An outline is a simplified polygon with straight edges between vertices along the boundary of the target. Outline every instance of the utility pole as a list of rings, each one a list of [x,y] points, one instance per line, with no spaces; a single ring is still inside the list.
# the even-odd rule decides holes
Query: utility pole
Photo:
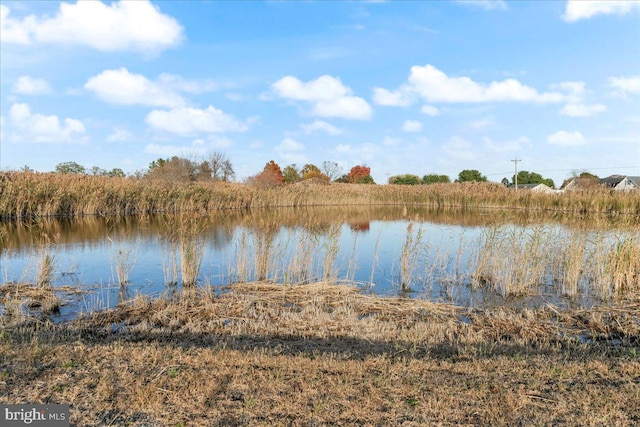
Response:
[[[515,163],[515,173],[514,177],[516,192],[518,189],[518,171],[517,167],[518,163],[519,162],[523,160],[515,158],[514,160],[510,160]]]

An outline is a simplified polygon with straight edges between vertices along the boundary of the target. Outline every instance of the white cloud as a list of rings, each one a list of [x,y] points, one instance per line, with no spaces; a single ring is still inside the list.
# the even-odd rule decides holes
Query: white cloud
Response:
[[[178,75],[163,73],[158,78],[158,85],[165,87],[174,91],[195,94],[214,91],[219,89],[219,86],[214,82],[210,80],[194,81],[185,79]]]
[[[609,82],[610,86],[617,90],[618,93],[623,95],[630,94],[640,94],[640,75],[636,76],[628,77],[613,77],[609,78]]]
[[[13,93],[27,95],[39,95],[48,94],[52,92],[52,88],[47,81],[43,79],[33,78],[29,76],[20,76],[17,80],[13,86],[12,91]]]
[[[107,137],[106,141],[109,142],[121,142],[128,141],[132,139],[132,133],[124,129],[114,128],[112,133]]]
[[[12,105],[9,111],[9,117],[12,128],[16,131],[11,137],[12,141],[21,142],[52,143],[85,142],[87,139],[85,127],[81,121],[74,119],[66,118],[61,122],[57,115],[49,115],[33,114],[27,104],[17,103]]]
[[[184,28],[173,18],[162,13],[159,8],[147,0],[113,2],[109,5],[99,1],[79,1],[75,3],[61,3],[55,16],[51,18],[30,15],[21,20],[10,18],[10,8],[0,5],[0,32],[2,36],[2,42],[28,44],[36,42],[70,45],[86,45],[101,51],[134,51],[152,54],[178,45],[184,38]]]
[[[406,132],[411,133],[420,132],[422,129],[422,123],[412,120],[405,120],[403,124],[402,129]]]
[[[402,88],[396,91],[390,91],[386,89],[377,87],[374,89],[373,100],[377,105],[388,106],[410,106],[413,102],[413,96],[407,88]]]
[[[401,139],[389,137],[390,136],[385,136],[385,138],[383,140],[382,144],[386,146],[396,146],[402,143],[403,142]]]
[[[447,153],[449,157],[460,160],[474,160],[476,157],[472,150],[472,144],[467,140],[461,137],[457,136],[453,136],[450,140],[443,144],[443,150]]]
[[[137,104],[160,107],[179,107],[185,104],[184,98],[160,84],[150,81],[143,75],[131,73],[124,67],[119,69],[107,70],[91,78],[85,83],[84,88],[93,92],[103,101],[114,104],[133,105]]]
[[[588,1],[580,0],[568,0],[563,18],[566,22],[574,22],[583,19],[589,19],[594,16],[599,14],[608,15],[610,14],[623,15],[628,13],[635,9],[640,11],[640,2],[625,0],[605,0],[601,1],[595,0]]]
[[[590,105],[579,103],[573,104],[566,104],[560,112],[563,115],[574,117],[589,117],[608,110],[606,106],[602,104],[596,104]]]
[[[436,107],[431,105],[423,105],[420,110],[423,114],[434,117],[439,115],[441,114],[440,110]]]
[[[503,0],[455,0],[455,2],[469,5],[479,7],[486,10],[507,10],[507,3]]]
[[[312,134],[321,131],[326,133],[330,135],[339,135],[343,133],[342,130],[324,121],[317,120],[312,123],[308,124],[302,124],[301,127],[307,134]]]
[[[564,146],[578,146],[583,145],[587,143],[587,141],[584,137],[580,131],[569,132],[562,130],[548,136],[547,141],[550,144]]]
[[[287,76],[274,83],[271,88],[276,95],[284,99],[309,102],[313,105],[311,115],[323,117],[333,117],[360,120],[367,120],[371,118],[372,110],[370,106],[364,99],[352,95],[351,89],[343,85],[339,78],[324,75],[314,80],[305,83],[292,76]]]
[[[275,150],[279,155],[282,160],[288,163],[304,164],[309,163],[309,158],[302,152],[304,149],[304,145],[292,138],[285,138],[279,145],[275,147]]]
[[[163,157],[181,156],[202,157],[214,151],[221,149],[228,149],[235,143],[230,139],[225,137],[215,136],[213,135],[206,139],[197,138],[189,145],[171,145],[147,144],[144,149],[144,153],[154,154]]]
[[[466,103],[501,102],[532,102],[537,103],[560,102],[566,100],[567,95],[559,92],[539,92],[535,89],[525,85],[514,79],[508,79],[501,81],[495,81],[488,84],[478,83],[467,77],[450,77],[432,65],[428,64],[424,66],[412,66],[408,80],[408,84],[402,85],[397,91],[386,93],[390,98],[396,97],[400,99],[405,99],[414,93],[431,103]]]
[[[339,144],[335,147],[334,152],[342,154],[349,153],[350,153],[353,151],[351,145],[347,144]]]
[[[189,135],[203,133],[234,132],[242,132],[248,129],[247,125],[238,121],[232,116],[211,106],[206,109],[200,109],[184,107],[176,108],[168,111],[158,110],[151,111],[147,116],[145,120],[147,124],[156,129],[180,135]]]

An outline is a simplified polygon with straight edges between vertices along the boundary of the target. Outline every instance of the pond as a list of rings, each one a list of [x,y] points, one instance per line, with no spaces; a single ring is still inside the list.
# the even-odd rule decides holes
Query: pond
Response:
[[[420,298],[479,308],[499,306],[533,307],[550,303],[562,306],[583,307],[609,303],[640,288],[634,257],[640,250],[640,233],[637,226],[624,221],[565,218],[543,218],[538,215],[496,210],[485,211],[437,210],[401,207],[310,208],[231,211],[213,214],[162,215],[121,219],[88,217],[72,220],[42,220],[30,223],[0,222],[0,283],[46,283],[66,292],[60,318],[70,318],[80,313],[111,307],[138,294],[157,296],[178,291],[182,286],[225,286],[239,281],[267,280],[279,283],[306,283],[322,280],[353,283],[368,292],[380,295]]]

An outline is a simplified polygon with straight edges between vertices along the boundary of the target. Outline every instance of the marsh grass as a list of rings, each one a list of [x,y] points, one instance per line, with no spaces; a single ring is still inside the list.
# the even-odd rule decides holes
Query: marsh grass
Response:
[[[406,291],[411,289],[412,284],[414,284],[415,276],[421,266],[424,266],[424,253],[426,248],[424,240],[424,231],[422,227],[418,227],[414,232],[414,222],[407,225],[404,242],[401,248],[399,260],[399,286],[402,291]]]
[[[198,215],[183,213],[179,215],[179,227],[178,231],[179,241],[180,265],[182,285],[186,287],[191,287],[196,285],[200,271],[204,249],[205,239],[203,233],[203,224]]]
[[[569,192],[556,195],[527,192],[516,192],[494,183],[457,183],[416,186],[337,184],[322,186],[303,186],[287,185],[276,188],[263,189],[240,184],[218,183],[197,183],[181,184],[158,181],[51,173],[0,172],[0,192],[4,195],[0,201],[0,219],[40,218],[54,216],[79,217],[84,215],[117,216],[203,211],[212,212],[227,209],[269,208],[276,207],[374,205],[450,207],[461,207],[466,209],[493,208],[521,209],[526,211],[563,212],[581,215],[586,214],[629,215],[640,217],[640,192],[619,192],[602,189]]]
[[[353,287],[326,282],[299,286],[262,283],[235,284],[222,291],[206,288],[188,288],[176,300],[139,298],[117,307],[60,325],[21,323],[4,328],[1,335],[0,402],[47,401],[72,403],[71,420],[72,425],[245,425],[268,426],[305,425],[496,425],[634,425],[640,414],[637,379],[640,375],[640,363],[637,356],[640,306],[636,303],[588,310],[566,310],[551,306],[517,311],[509,309],[471,310],[419,300],[366,296]]]
[[[137,245],[134,247],[122,246],[116,247],[112,249],[111,259],[115,269],[118,284],[122,286],[129,283],[129,276],[137,261],[138,249]]]

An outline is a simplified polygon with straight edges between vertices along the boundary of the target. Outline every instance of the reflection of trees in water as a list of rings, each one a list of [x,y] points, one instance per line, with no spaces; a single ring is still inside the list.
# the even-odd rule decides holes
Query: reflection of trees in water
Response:
[[[476,227],[488,226],[503,223],[511,223],[519,225],[560,224],[572,229],[624,229],[637,225],[637,218],[622,215],[612,218],[601,215],[580,216],[575,214],[551,213],[540,211],[525,212],[514,210],[477,210],[446,208],[439,209],[406,206],[338,206],[334,207],[314,207],[217,211],[198,215],[202,230],[210,244],[217,250],[225,249],[233,240],[234,229],[239,226],[250,227],[261,221],[265,223],[275,223],[285,227],[307,227],[311,229],[323,229],[330,225],[347,223],[355,231],[368,231],[370,221],[393,221],[408,218],[417,222]],[[155,237],[173,227],[171,219],[175,214],[118,218],[85,216],[74,219],[39,219],[34,229],[34,221],[0,221],[0,250],[25,250],[43,233],[58,236],[63,251],[66,244],[94,246],[104,244],[106,236],[135,240]],[[195,215],[187,212],[181,215]]]

